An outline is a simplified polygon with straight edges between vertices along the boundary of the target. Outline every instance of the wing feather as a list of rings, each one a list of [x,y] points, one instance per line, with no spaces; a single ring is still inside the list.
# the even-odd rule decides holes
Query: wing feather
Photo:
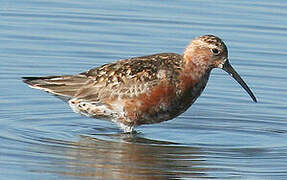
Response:
[[[129,98],[134,97],[147,92],[153,87],[160,83],[161,79],[165,78],[169,80],[175,79],[171,77],[178,75],[178,71],[181,67],[182,60],[182,56],[177,54],[169,53],[162,53],[153,55],[134,58],[118,61],[114,63],[104,65],[100,67],[92,69],[88,71],[80,74],[87,76],[90,80],[85,83],[77,92],[74,97],[78,99],[83,99],[89,101],[104,101],[108,99],[121,98]]]

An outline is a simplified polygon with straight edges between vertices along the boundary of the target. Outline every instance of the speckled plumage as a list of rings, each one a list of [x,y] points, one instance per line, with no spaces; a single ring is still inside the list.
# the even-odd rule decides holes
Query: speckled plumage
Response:
[[[76,75],[40,77],[25,77],[24,81],[32,87],[44,90],[53,94],[64,97],[68,100],[69,104],[74,111],[92,117],[109,119],[117,123],[126,131],[132,131],[135,126],[146,124],[156,123],[169,120],[183,113],[187,108],[191,106],[204,89],[208,80],[211,70],[216,67],[222,68],[229,73],[236,76],[235,78],[251,96],[255,102],[255,97],[247,86],[230,65],[227,59],[227,49],[225,45],[218,37],[211,35],[206,35],[194,39],[187,47],[183,55],[172,53],[163,53],[140,57],[131,58],[104,65]]]

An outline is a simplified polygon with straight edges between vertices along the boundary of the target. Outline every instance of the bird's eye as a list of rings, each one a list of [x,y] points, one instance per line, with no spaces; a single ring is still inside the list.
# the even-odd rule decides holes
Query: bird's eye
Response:
[[[212,51],[214,55],[218,55],[220,52],[218,49],[214,48],[210,50]]]

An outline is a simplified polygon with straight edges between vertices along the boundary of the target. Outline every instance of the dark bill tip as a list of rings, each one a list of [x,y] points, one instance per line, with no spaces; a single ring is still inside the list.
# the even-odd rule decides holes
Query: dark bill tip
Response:
[[[257,102],[257,100],[255,96],[248,86],[247,85],[240,76],[234,69],[230,64],[228,60],[223,64],[223,65],[222,69],[228,73],[230,75],[243,87],[253,100],[255,102]]]

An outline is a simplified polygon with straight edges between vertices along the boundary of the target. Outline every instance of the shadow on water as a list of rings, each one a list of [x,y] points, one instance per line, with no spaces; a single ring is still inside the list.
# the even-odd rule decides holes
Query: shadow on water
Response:
[[[58,174],[62,176],[70,176],[78,178],[82,177],[84,178],[91,177],[103,179],[177,179],[185,177],[209,178],[206,173],[207,168],[202,168],[204,163],[206,163],[203,156],[198,148],[189,147],[177,145],[175,143],[152,140],[144,138],[139,135],[121,134],[111,136],[118,141],[109,141],[97,138],[98,137],[80,136],[79,142],[68,142],[51,139],[42,139],[41,141],[47,144],[54,144],[54,146],[47,146],[46,151],[55,151],[57,146],[65,146],[62,152],[62,156],[70,157],[62,161],[58,159],[51,163],[58,167],[54,170],[42,172],[43,173],[51,173]],[[39,169],[35,171],[39,173]]]

